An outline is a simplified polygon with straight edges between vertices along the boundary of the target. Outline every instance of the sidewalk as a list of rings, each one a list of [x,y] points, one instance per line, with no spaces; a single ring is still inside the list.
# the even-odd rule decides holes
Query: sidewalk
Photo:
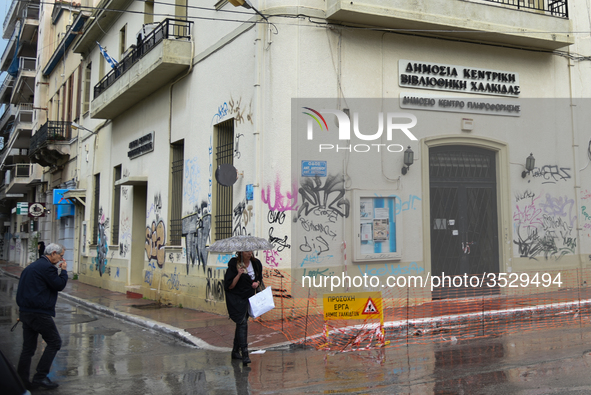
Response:
[[[414,306],[403,306],[385,310],[385,316],[390,317],[383,325],[388,331],[388,338],[392,343],[409,342],[413,343],[437,340],[445,332],[448,338],[453,331],[457,336],[480,337],[492,333],[498,334],[559,325],[576,318],[591,325],[591,288],[583,287],[525,295],[500,295],[478,298],[435,300]],[[159,304],[152,300],[142,299],[141,295],[133,293],[124,294],[92,286],[71,279],[59,296],[90,309],[168,334],[199,348],[225,352],[230,351],[236,326],[227,316]],[[283,323],[267,322],[268,327],[256,321],[249,321],[249,346],[252,350],[287,347],[305,338],[311,343],[317,342],[319,346],[323,332],[323,315],[314,315],[290,321],[289,329],[285,332],[279,331]],[[18,279],[23,268],[14,263],[0,261],[0,272]],[[545,317],[549,324],[539,325],[535,321]],[[357,335],[353,333],[343,337],[346,341]],[[345,327],[355,330],[355,326]],[[299,322],[305,319],[306,324]]]
[[[229,317],[190,309],[155,304],[155,301],[138,298],[133,294],[128,295],[99,288],[70,279],[65,289],[59,293],[60,297],[90,309],[131,322],[145,327],[172,335],[199,348],[225,352],[230,351],[234,336],[235,324]],[[249,346],[252,350],[285,347],[292,343],[281,333],[265,327],[254,321],[249,321]],[[1,261],[0,266],[0,273],[11,277],[18,278],[24,268],[12,263]]]

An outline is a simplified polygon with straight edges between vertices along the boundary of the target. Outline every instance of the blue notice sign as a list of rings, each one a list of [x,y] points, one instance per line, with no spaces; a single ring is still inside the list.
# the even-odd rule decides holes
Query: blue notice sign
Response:
[[[302,161],[302,172],[301,176],[304,177],[316,177],[314,176],[327,177],[327,161]]]

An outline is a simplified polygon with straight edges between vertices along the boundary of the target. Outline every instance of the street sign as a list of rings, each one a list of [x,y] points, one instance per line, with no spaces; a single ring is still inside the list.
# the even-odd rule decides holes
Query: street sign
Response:
[[[29,211],[28,213],[29,203],[27,202],[17,202],[16,213],[18,215],[28,215]]]
[[[356,293],[324,294],[323,298],[324,316],[324,320],[329,320],[381,318],[383,315],[381,292],[358,292]]]

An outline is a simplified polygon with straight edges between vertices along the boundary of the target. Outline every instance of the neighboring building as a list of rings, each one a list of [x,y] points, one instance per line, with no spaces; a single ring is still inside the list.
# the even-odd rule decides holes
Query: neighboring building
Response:
[[[0,70],[6,73],[0,92],[0,102],[3,106],[3,114],[0,120],[0,133],[2,141],[2,149],[0,153],[0,171],[2,178],[0,193],[2,239],[0,249],[0,258],[16,262],[24,265],[32,260],[37,254],[37,241],[40,237],[39,222],[28,216],[28,203],[35,201],[35,189],[41,179],[41,167],[29,161],[28,150],[34,123],[35,83],[37,64],[37,50],[40,9],[39,1],[22,2],[14,0],[11,4],[3,24],[3,38],[9,40],[2,56]]]
[[[64,198],[74,202],[73,223],[62,219],[58,226],[73,237],[75,269],[81,281],[117,291],[132,291],[160,301],[222,313],[225,308],[222,280],[229,254],[208,254],[207,245],[232,235],[249,234],[270,239],[276,249],[259,253],[269,282],[281,281],[274,294],[282,299],[282,309],[296,315],[305,313],[297,296],[320,295],[325,291],[302,287],[302,276],[376,275],[385,281],[386,276],[563,270],[565,283],[577,283],[568,273],[586,268],[591,247],[586,205],[591,187],[587,125],[590,47],[576,32],[589,30],[587,1],[528,1],[524,2],[433,0],[417,2],[368,0],[362,4],[343,0],[271,1],[252,3],[269,21],[252,10],[237,8],[225,1],[198,7],[182,2],[102,0],[87,16],[62,3],[52,28],[59,32],[60,19],[69,18],[63,53],[58,49],[44,62],[37,82],[46,82],[47,119],[39,119],[37,133],[43,132],[43,122],[67,122],[81,123],[86,131],[49,145],[41,154],[32,146],[31,157],[46,168],[47,189],[67,189]],[[430,292],[367,285],[334,289],[381,290],[389,299],[409,295],[417,299],[449,297],[448,291]],[[119,64],[113,68],[100,53],[97,41]],[[410,168],[403,160],[408,146],[415,154]],[[533,170],[523,172],[530,152],[536,160]]]

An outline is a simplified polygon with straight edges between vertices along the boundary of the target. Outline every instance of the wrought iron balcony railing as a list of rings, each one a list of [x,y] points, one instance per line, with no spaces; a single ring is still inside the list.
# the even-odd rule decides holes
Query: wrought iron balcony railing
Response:
[[[482,1],[495,3],[516,8],[522,10],[528,10],[542,12],[557,17],[568,18],[568,0],[480,0]]]
[[[191,37],[191,27],[193,22],[183,20],[171,19],[165,19],[132,50],[94,87],[94,99],[107,89],[120,77],[125,73],[138,61],[164,39],[185,39],[189,40]]]
[[[61,121],[48,121],[40,127],[37,131],[31,138],[30,142],[29,153],[31,154],[48,143],[63,142],[68,142],[71,138],[72,134],[71,129],[71,122]]]

